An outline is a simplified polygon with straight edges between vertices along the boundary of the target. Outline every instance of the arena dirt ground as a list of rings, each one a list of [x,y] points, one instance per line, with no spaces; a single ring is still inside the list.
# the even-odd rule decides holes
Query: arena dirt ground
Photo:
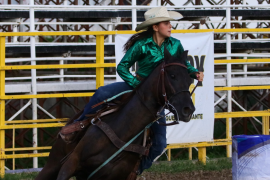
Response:
[[[141,177],[140,175],[137,179],[138,180],[232,180],[232,174],[230,169],[224,169],[226,170],[216,171],[204,171],[204,170],[189,172],[171,173],[164,173],[148,172],[144,172]]]

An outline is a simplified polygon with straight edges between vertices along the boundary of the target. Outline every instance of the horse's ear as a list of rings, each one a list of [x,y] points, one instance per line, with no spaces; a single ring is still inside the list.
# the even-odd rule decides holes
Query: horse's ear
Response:
[[[165,60],[169,60],[171,56],[170,52],[169,52],[165,46],[164,47],[164,58]]]

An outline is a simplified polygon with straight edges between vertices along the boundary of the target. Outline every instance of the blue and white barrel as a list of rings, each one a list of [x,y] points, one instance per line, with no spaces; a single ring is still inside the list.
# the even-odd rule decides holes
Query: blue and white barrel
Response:
[[[238,135],[232,137],[232,168],[233,180],[270,180],[270,135]]]

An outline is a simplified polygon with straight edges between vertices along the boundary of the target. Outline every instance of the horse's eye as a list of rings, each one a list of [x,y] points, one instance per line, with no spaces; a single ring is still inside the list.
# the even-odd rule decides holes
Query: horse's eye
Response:
[[[174,76],[172,73],[171,78],[175,78],[175,74]]]

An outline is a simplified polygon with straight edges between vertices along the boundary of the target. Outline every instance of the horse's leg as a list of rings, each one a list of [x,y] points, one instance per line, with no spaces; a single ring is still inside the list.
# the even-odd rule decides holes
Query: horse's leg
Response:
[[[55,180],[61,167],[61,163],[60,162],[66,155],[68,150],[74,148],[71,146],[75,146],[72,144],[68,145],[60,138],[58,138],[55,143],[52,147],[48,160],[46,164],[42,170],[35,179],[36,180],[46,180],[50,179],[51,180]]]
[[[77,154],[76,153],[72,153],[68,159],[62,166],[58,174],[57,180],[68,180],[73,176],[74,176],[75,173],[78,167],[79,163],[79,158]]]

